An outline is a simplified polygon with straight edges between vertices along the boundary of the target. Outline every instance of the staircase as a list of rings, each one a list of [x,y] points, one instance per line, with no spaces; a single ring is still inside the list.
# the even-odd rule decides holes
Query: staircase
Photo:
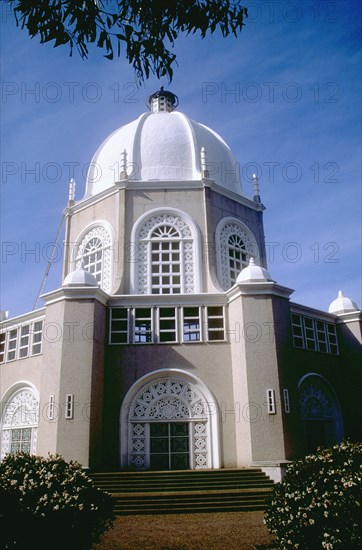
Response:
[[[265,509],[266,500],[273,487],[273,482],[259,469],[244,469],[196,470],[125,472],[107,472],[90,474],[95,486],[111,493],[114,499],[114,510],[115,514],[129,515],[136,514],[204,513],[208,512],[257,511]]]

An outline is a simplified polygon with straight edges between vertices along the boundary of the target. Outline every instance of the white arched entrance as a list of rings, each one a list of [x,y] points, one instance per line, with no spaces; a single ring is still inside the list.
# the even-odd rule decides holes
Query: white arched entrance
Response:
[[[217,407],[214,397],[202,381],[193,375],[178,369],[169,369],[156,371],[139,379],[129,390],[124,400],[121,410],[120,430],[121,452],[121,468],[163,470],[220,468]]]
[[[6,393],[2,401],[2,411],[0,431],[1,447],[0,459],[2,459],[9,453],[14,453],[20,451],[36,454],[37,430],[39,419],[39,394],[36,388],[32,384],[25,382],[19,382],[10,388]]]

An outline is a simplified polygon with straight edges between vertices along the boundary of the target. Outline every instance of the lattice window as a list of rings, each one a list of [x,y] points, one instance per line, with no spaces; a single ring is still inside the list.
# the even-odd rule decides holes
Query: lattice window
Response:
[[[207,404],[196,385],[178,379],[164,378],[149,384],[136,395],[131,405],[129,413],[130,428],[128,445],[129,449],[129,462],[138,469],[149,468],[151,423],[164,422],[168,423],[174,421],[178,422],[183,421],[186,427],[191,424],[190,430],[185,428],[188,435],[193,458],[192,468],[209,468],[209,454],[210,454],[208,437]]]
[[[249,229],[243,224],[237,220],[226,218],[230,221],[224,221],[219,224],[216,233],[216,247],[219,253],[217,260],[219,282],[224,290],[228,290],[236,281],[237,277],[242,269],[248,265],[250,257],[259,258],[259,251],[254,237]]]
[[[140,227],[138,239],[138,248],[137,293],[142,294],[170,294],[195,293],[195,264],[194,241],[191,229],[181,216],[168,214],[162,214],[151,218]]]
[[[39,404],[32,391],[28,388],[24,388],[12,396],[5,406],[2,418],[1,445],[1,459],[9,452],[16,452],[21,449],[27,452],[36,453],[37,428],[39,419]]]
[[[110,232],[104,227],[100,225],[93,228],[82,237],[81,241],[76,243],[75,248],[76,260],[75,258],[76,269],[83,268],[93,274],[102,289],[109,293],[111,289],[111,274],[112,252],[112,240]]]

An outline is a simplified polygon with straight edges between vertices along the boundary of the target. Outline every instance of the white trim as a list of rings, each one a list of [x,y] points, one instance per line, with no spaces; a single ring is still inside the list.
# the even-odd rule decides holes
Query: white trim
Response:
[[[197,385],[199,392],[203,397],[208,410],[207,424],[209,445],[209,463],[208,467],[216,469],[220,468],[219,419],[217,401],[209,389],[200,378],[183,370],[174,368],[168,369],[160,369],[143,376],[133,384],[126,394],[122,403],[120,414],[120,460],[121,468],[127,467],[129,459],[129,432],[131,423],[129,419],[130,410],[135,398],[141,390],[159,379],[171,378]]]
[[[146,213],[139,217],[132,227],[130,243],[136,252],[136,256],[131,263],[130,274],[130,294],[138,294],[138,270],[139,258],[138,260],[139,233],[148,218],[151,218],[158,215],[166,215],[168,214],[181,217],[189,227],[191,231],[193,244],[194,278],[194,294],[202,292],[202,279],[201,260],[200,229],[190,215],[183,211],[175,208],[159,207],[146,212]],[[152,296],[159,296],[158,294]]]

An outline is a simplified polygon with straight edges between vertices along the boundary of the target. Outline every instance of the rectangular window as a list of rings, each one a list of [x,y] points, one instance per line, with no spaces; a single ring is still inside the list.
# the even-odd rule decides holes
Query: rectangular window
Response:
[[[2,333],[0,333],[0,364],[4,363],[5,359],[5,349],[6,333],[4,332]]]
[[[21,327],[20,332],[20,337],[19,354],[19,358],[23,358],[28,357],[29,353],[30,331],[30,325],[25,325]]]
[[[158,311],[159,315],[159,329],[158,340],[160,343],[165,342],[177,342],[177,330],[176,309],[175,307],[169,308],[160,307]]]
[[[74,411],[74,394],[66,394],[65,399],[65,418],[68,419],[73,419]]]
[[[316,342],[314,325],[314,321],[313,319],[308,317],[304,317],[303,319],[304,327],[305,345],[306,349],[314,351],[316,351],[317,347],[316,346]]]
[[[183,319],[182,323],[183,327],[183,342],[197,342],[201,341],[201,332],[200,311],[200,307],[183,307],[182,309]]]
[[[336,331],[336,326],[332,324],[328,323],[326,324],[329,348],[329,353],[336,355],[340,354],[339,353],[338,343]]]
[[[36,321],[33,325],[32,346],[32,355],[40,354],[42,351],[42,339],[43,325],[43,321]]]
[[[326,328],[326,323],[322,321],[316,320],[315,321],[316,332],[317,338],[318,349],[320,352],[327,353],[328,351],[327,339]]]
[[[275,394],[274,390],[266,390],[268,412],[268,414],[275,414],[276,411],[275,406]]]
[[[31,440],[32,428],[23,428],[21,429],[15,429],[11,430],[11,445],[10,447],[11,453],[16,453],[21,451],[26,453],[30,453],[31,445]]]
[[[152,308],[135,308],[134,313],[134,343],[148,343],[152,342]]]
[[[128,337],[129,324],[128,309],[126,308],[112,308],[110,312],[110,344],[125,344],[129,342]]]
[[[293,314],[291,315],[292,323],[292,328],[293,340],[294,346],[300,348],[304,348],[303,328],[302,323],[302,317],[299,315]]]
[[[49,397],[48,408],[48,419],[53,421],[54,417],[55,400],[55,396],[54,395],[50,395]]]
[[[284,403],[284,407],[285,413],[290,413],[290,408],[289,393],[288,389],[284,389],[283,391]]]
[[[224,318],[224,311],[223,306],[206,306],[207,322],[207,341],[225,341]]]
[[[8,338],[7,359],[7,361],[11,361],[15,359],[16,359],[16,356],[17,338],[18,333],[17,329],[14,329],[9,331]]]
[[[338,343],[335,325],[318,319],[300,316],[302,315],[292,314],[291,317],[292,323],[293,341],[295,347],[302,348],[313,351],[318,351],[324,353],[328,353],[338,355]]]

